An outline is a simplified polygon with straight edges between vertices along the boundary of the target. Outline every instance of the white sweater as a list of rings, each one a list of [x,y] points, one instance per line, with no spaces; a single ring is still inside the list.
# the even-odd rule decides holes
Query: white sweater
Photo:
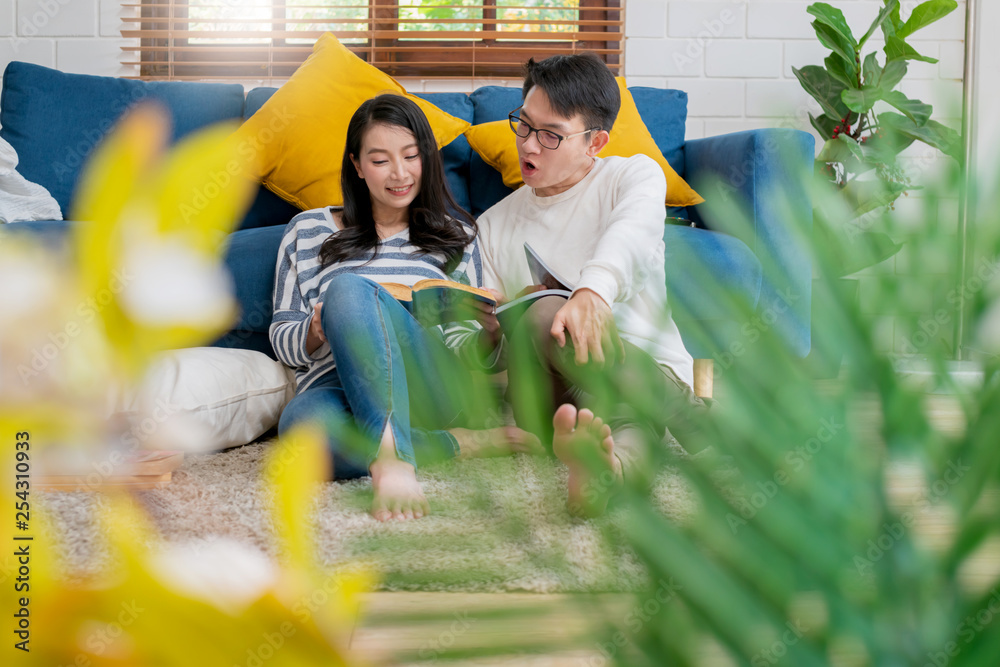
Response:
[[[555,272],[578,288],[590,288],[610,304],[621,337],[648,352],[657,362],[672,369],[680,379],[693,387],[693,359],[686,349],[668,308],[664,271],[664,230],[666,183],[661,169],[649,156],[640,156],[598,158],[590,173],[570,189],[552,197],[538,197],[530,187],[522,187],[485,212],[478,220],[485,286],[497,289],[510,299],[532,282],[523,247],[526,241]]]

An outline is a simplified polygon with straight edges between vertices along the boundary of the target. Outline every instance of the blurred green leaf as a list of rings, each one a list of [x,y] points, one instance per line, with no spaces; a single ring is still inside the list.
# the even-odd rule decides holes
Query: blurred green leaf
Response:
[[[902,93],[898,91],[891,91],[883,97],[884,101],[905,114],[911,120],[918,126],[924,126],[930,118],[933,108],[929,105],[923,103],[917,100],[912,100],[908,98]]]
[[[857,68],[849,68],[843,58],[836,54],[831,54],[824,59],[824,64],[828,72],[834,79],[848,87],[853,87],[857,86]]]
[[[821,2],[812,4],[807,8],[807,12],[818,19],[814,22],[814,28],[818,24],[831,28],[850,48],[852,51],[857,45],[850,28],[841,10],[826,3]]]
[[[869,112],[872,108],[881,99],[882,91],[878,86],[865,86],[859,89],[846,89],[841,93],[842,100],[848,108],[856,113],[863,114]]]
[[[904,189],[903,184],[879,180],[860,181],[856,180],[850,183],[842,190],[842,194],[852,208],[855,218],[874,210],[888,205],[897,199]]]
[[[832,224],[817,224],[814,232],[817,238],[817,243],[824,248],[834,269],[833,275],[838,278],[849,276],[863,269],[885,261],[899,252],[903,246],[894,242],[886,233],[869,231],[845,224],[850,221],[831,221]]]
[[[853,40],[849,40],[841,34],[835,29],[824,23],[814,21],[812,25],[817,35],[820,42],[826,47],[843,59],[846,68],[848,72],[857,72],[857,67],[855,45]]]
[[[859,48],[865,44],[874,32],[878,29],[889,19],[894,15],[898,15],[900,5],[898,0],[888,0],[868,30],[859,42]]]
[[[959,6],[955,0],[928,0],[914,8],[905,24],[897,32],[897,37],[904,38],[950,14]]]
[[[883,95],[889,92],[897,86],[905,76],[909,67],[904,59],[887,62],[881,73],[878,83],[879,88],[883,91]]]
[[[849,110],[841,98],[841,93],[847,89],[843,84],[832,77],[823,67],[815,66],[806,66],[800,69],[792,68],[793,72],[803,87],[821,106],[828,116],[840,119],[848,116]]]
[[[884,50],[887,59],[887,63],[896,60],[916,60],[933,64],[939,62],[935,58],[924,56],[919,53],[911,46],[897,36],[891,36],[887,38]]]
[[[933,120],[927,120],[923,126],[918,126],[913,120],[902,115],[884,111],[880,116],[880,121],[893,131],[907,138],[920,141],[940,150],[945,154],[959,162],[963,161],[961,138],[957,132]]]
[[[882,73],[882,67],[879,65],[876,52],[871,52],[865,59],[863,67],[863,80],[865,85],[873,86],[878,84]]]
[[[864,155],[858,143],[853,139],[845,135],[841,134],[836,139],[832,139],[826,142],[816,159],[818,162],[835,162],[843,164],[851,168],[856,167],[860,162],[864,160]]]
[[[895,35],[904,24],[900,15],[900,6],[897,4],[895,8],[890,11],[890,15],[888,19],[882,23],[880,27],[885,38]]]
[[[823,138],[827,140],[832,139],[833,131],[841,122],[822,113],[819,117],[809,114],[810,121],[812,125]]]

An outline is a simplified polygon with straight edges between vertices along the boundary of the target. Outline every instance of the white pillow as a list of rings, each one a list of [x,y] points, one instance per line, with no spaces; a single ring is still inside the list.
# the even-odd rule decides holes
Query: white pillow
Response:
[[[62,220],[62,213],[57,202],[44,187],[38,184],[28,181],[15,170],[19,160],[15,150],[5,139],[0,138],[0,223],[41,220]]]
[[[211,347],[202,347],[170,351],[159,356],[149,368],[138,388],[110,398],[110,417],[121,419],[128,424],[125,445],[149,449],[180,449],[188,451],[218,450],[250,443],[276,424],[283,408],[295,393],[294,371],[258,351]]]

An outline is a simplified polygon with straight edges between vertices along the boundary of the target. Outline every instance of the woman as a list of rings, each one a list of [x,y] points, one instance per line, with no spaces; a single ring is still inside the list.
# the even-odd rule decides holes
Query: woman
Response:
[[[296,369],[297,393],[280,417],[279,435],[302,422],[322,423],[333,455],[334,478],[345,479],[371,474],[374,493],[372,513],[377,520],[419,518],[430,511],[415,473],[418,463],[446,457],[491,455],[538,449],[537,438],[510,426],[474,431],[464,428],[485,405],[465,362],[487,370],[497,363],[499,333],[496,318],[484,307],[478,328],[470,323],[424,329],[378,282],[411,285],[424,278],[444,278],[481,287],[481,264],[474,220],[454,202],[445,182],[443,165],[428,120],[414,103],[398,95],[381,95],[363,103],[349,123],[342,169],[343,208],[314,209],[295,216],[286,228],[278,258],[270,339],[280,361]]]

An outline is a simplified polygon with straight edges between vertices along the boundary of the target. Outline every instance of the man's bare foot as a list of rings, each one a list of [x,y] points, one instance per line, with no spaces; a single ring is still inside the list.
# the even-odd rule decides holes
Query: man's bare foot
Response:
[[[417,480],[414,466],[397,458],[394,440],[390,430],[387,426],[378,458],[370,467],[374,496],[371,512],[374,518],[379,521],[413,519],[422,517],[429,513],[429,505]]]
[[[458,441],[459,449],[458,459],[506,456],[516,453],[525,453],[539,455],[544,453],[540,440],[535,435],[514,426],[506,426],[489,429],[475,430],[460,428],[448,430]]]
[[[572,404],[564,404],[558,408],[553,418],[554,431],[553,452],[569,469],[568,496],[568,509],[572,514],[592,517],[603,513],[612,494],[621,487],[623,480],[621,463],[614,454],[614,442],[610,427],[588,409],[578,411]]]

